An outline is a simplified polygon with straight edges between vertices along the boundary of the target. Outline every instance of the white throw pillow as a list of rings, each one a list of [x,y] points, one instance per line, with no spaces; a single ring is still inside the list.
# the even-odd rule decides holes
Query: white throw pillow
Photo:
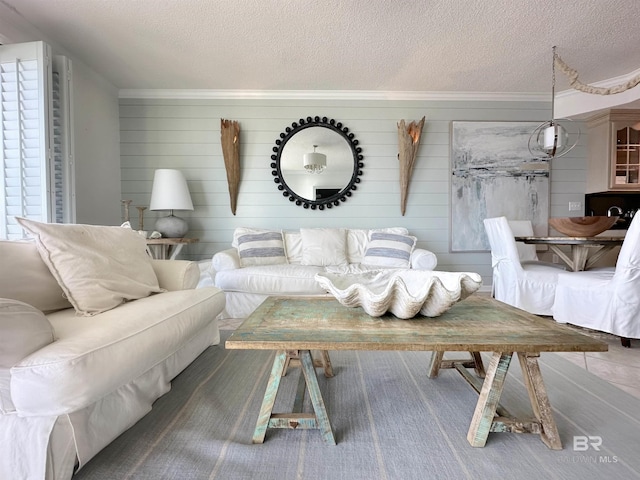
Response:
[[[246,233],[238,236],[236,240],[238,253],[241,267],[264,265],[269,265],[284,264],[288,262],[285,253],[283,237],[281,231],[265,231],[257,233]]]
[[[16,218],[19,224],[35,237],[38,250],[44,262],[58,282],[68,299],[79,314],[90,316],[112,309],[125,301],[146,297],[153,293],[162,292],[147,252],[145,239],[135,231],[119,227],[72,224],[47,224],[21,218]]]
[[[303,255],[302,237],[299,231],[284,231],[283,234],[285,243],[285,247],[288,263],[293,264],[301,264]]]
[[[348,264],[347,253],[347,230],[339,228],[301,228],[300,231],[302,237],[303,255],[301,265],[325,266],[332,265],[343,265]]]
[[[411,254],[414,250],[417,239],[413,236],[390,233],[378,232],[371,232],[369,241],[362,263],[363,265],[384,267],[403,268],[410,268],[410,262]]]
[[[57,281],[41,258],[35,241],[31,239],[24,241],[18,241],[0,240],[0,272],[0,297],[15,299],[26,303],[46,313],[58,310],[72,308]],[[3,272],[11,272],[10,276]]]

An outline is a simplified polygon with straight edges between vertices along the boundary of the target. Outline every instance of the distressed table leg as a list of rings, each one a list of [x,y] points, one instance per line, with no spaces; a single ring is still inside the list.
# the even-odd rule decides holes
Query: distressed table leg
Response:
[[[433,378],[437,377],[441,368],[456,368],[460,366],[467,368],[473,367],[478,377],[483,378],[485,377],[485,371],[483,361],[480,352],[475,352],[469,351],[470,359],[450,359],[444,360],[445,351],[432,351],[430,361],[428,372],[428,377]]]
[[[588,270],[601,258],[615,247],[615,245],[606,245],[594,251],[592,250],[591,255],[587,258],[584,270]]]
[[[323,350],[321,352],[323,366],[324,370],[324,374],[326,378],[330,378],[334,376],[331,360],[329,355],[329,351]]]
[[[567,264],[572,271],[578,271],[573,261],[573,258],[570,258],[558,245],[550,244],[547,246],[566,264]]]
[[[282,376],[286,376],[287,373],[290,365],[291,360],[291,356],[288,352],[287,355],[283,368]]]
[[[324,374],[326,378],[330,378],[334,376],[333,370],[330,357],[327,350],[320,351],[321,359],[315,359],[312,353],[312,358],[314,367],[322,367],[324,370]],[[287,372],[289,367],[300,367],[300,361],[297,350],[288,350],[287,353],[287,358],[283,372],[283,376],[285,376]]]
[[[589,253],[589,247],[582,245],[571,245],[572,249],[573,271],[584,271]]]
[[[485,378],[486,373],[485,370],[483,361],[480,352],[470,352],[470,354],[474,363],[474,369],[476,373],[476,375],[480,378]]]
[[[306,381],[309,394],[313,407],[317,421],[318,427],[325,442],[331,445],[336,445],[335,439],[331,427],[326,409],[319,387],[311,355],[309,351],[300,351],[300,357],[303,373]]]
[[[518,352],[518,358],[522,370],[524,382],[528,392],[533,412],[535,416],[540,423],[541,429],[540,435],[543,442],[550,448],[556,450],[562,450],[562,445],[557,426],[554,420],[551,407],[538,363],[539,354]]]
[[[306,383],[304,375],[300,375],[297,388],[293,406],[292,412],[297,412],[302,413],[304,410],[304,402],[306,394]]]
[[[492,425],[503,389],[506,375],[508,369],[512,358],[512,353],[498,352],[494,352],[492,355],[470,426],[467,437],[468,440],[473,447],[484,447]]]
[[[287,351],[282,350],[276,352],[273,367],[267,385],[262,405],[252,440],[253,443],[263,443],[265,437],[266,431],[272,412],[281,379],[287,358]]]
[[[443,358],[445,352],[441,351],[432,351],[431,356],[428,374],[428,378],[435,378],[438,376],[440,367],[442,362]]]
[[[318,429],[327,444],[336,445],[326,409],[319,387],[315,369],[314,361],[309,350],[296,351],[292,350],[282,351],[277,352],[274,360],[274,364],[269,378],[255,431],[252,439],[253,443],[263,443],[268,428]],[[297,390],[292,413],[284,413],[272,414],[281,379],[288,359],[299,362],[302,372]],[[302,413],[305,394],[305,386],[313,407],[313,413]]]

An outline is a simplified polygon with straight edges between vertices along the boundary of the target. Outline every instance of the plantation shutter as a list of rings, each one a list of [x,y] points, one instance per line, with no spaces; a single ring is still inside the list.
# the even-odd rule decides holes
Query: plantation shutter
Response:
[[[57,99],[54,103],[51,49],[43,41],[0,46],[0,141],[0,238],[19,239],[25,236],[14,217],[21,216],[44,222],[73,221],[72,182],[72,169],[70,149],[69,97],[66,70],[58,76]]]
[[[64,56],[53,56],[52,87],[53,103],[52,107],[53,127],[53,166],[52,171],[53,217],[51,221],[57,223],[70,223],[75,222],[75,179],[73,161],[71,134],[72,130],[71,111],[71,62]]]

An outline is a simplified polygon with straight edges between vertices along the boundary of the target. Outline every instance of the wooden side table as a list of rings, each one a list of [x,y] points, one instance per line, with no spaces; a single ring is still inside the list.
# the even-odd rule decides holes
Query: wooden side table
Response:
[[[184,245],[200,242],[198,238],[159,238],[155,239],[147,239],[146,241],[152,256],[155,259],[166,259],[175,260],[178,255],[181,251]]]

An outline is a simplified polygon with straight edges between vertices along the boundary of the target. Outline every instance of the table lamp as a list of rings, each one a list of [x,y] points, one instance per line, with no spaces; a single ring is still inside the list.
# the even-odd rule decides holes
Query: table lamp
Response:
[[[173,169],[157,169],[154,174],[153,184],[150,203],[150,210],[170,210],[170,215],[165,217],[158,218],[155,225],[155,230],[161,233],[163,237],[174,238],[180,238],[184,237],[188,230],[188,223],[183,219],[173,215],[173,210],[194,210],[188,187],[186,180],[181,171]]]

